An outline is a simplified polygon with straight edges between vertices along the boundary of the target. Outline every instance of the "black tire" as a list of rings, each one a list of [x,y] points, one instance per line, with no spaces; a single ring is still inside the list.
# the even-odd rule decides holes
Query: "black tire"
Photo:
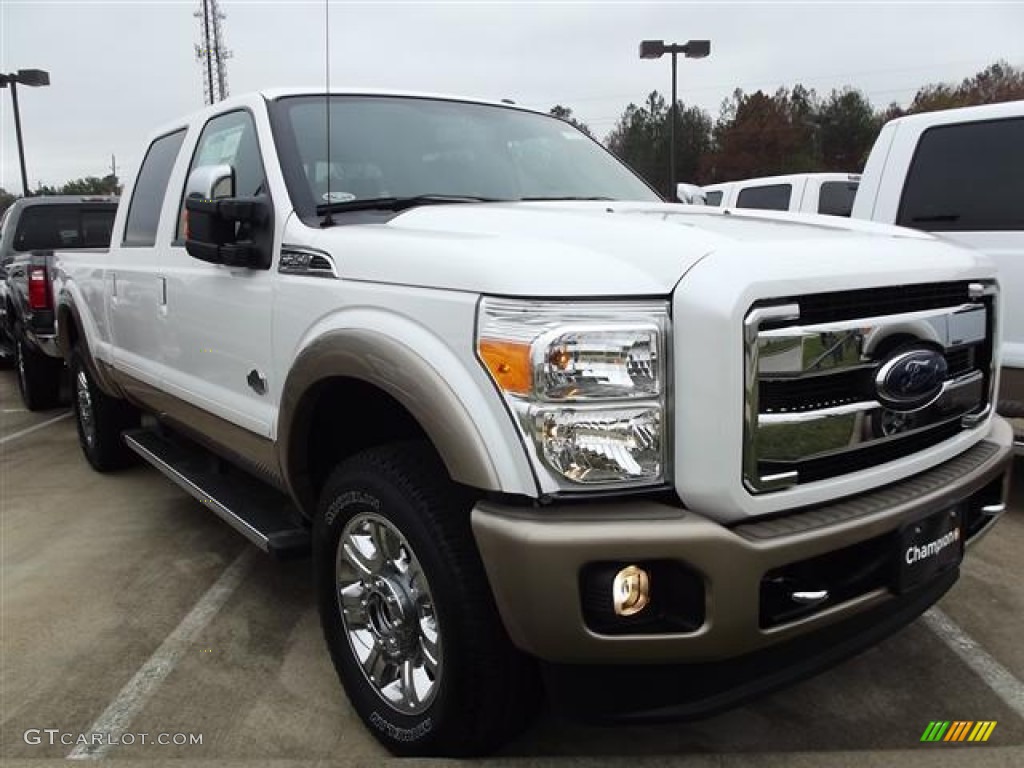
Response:
[[[30,412],[56,408],[60,402],[60,387],[64,369],[63,359],[49,357],[31,346],[24,337],[23,333],[16,328],[14,338],[14,362],[20,393],[25,406]]]
[[[0,319],[0,369],[14,369],[16,362],[16,352],[13,334],[5,319]],[[8,317],[11,315],[8,309]]]
[[[523,730],[534,712],[541,692],[535,662],[513,646],[500,620],[470,527],[471,496],[448,479],[447,469],[427,444],[409,443],[373,448],[340,463],[326,483],[313,527],[314,567],[322,625],[333,662],[351,702],[369,730],[392,753],[403,756],[468,756],[489,753]],[[423,710],[415,714],[398,711],[371,683],[352,647],[339,603],[337,558],[339,542],[347,526],[369,518],[384,519],[400,534],[428,585],[427,600],[432,600],[441,658],[434,695],[423,697]],[[422,613],[416,610],[413,626],[422,627]],[[423,648],[422,635],[412,647]]]
[[[140,426],[140,413],[126,401],[109,396],[98,387],[90,374],[81,351],[76,346],[70,359],[71,395],[79,441],[86,459],[95,470],[103,472],[119,469],[134,463],[136,457],[124,443],[121,435],[124,430]],[[87,409],[91,416],[91,421],[87,416]]]

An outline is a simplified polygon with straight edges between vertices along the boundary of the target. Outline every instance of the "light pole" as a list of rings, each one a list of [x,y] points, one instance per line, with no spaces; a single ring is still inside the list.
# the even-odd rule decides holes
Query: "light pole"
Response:
[[[0,88],[5,88],[9,85],[11,90],[16,136],[18,146],[19,160],[24,193],[26,197],[30,196],[25,161],[24,148],[17,95],[17,84],[33,87],[50,85],[49,73],[43,70],[33,69],[19,69],[15,74],[0,74]]]
[[[670,167],[669,196],[671,200],[676,197],[676,153],[675,130],[677,111],[677,56],[680,52],[687,58],[699,59],[707,57],[710,53],[710,40],[691,40],[684,44],[667,44],[662,40],[645,40],[640,43],[639,54],[641,59],[659,59],[666,53],[670,53],[672,58],[672,88],[670,118]]]

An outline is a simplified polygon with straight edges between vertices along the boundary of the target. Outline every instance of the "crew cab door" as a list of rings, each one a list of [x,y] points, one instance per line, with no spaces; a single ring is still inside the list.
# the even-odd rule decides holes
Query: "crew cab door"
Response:
[[[178,202],[177,228],[164,272],[166,283],[166,301],[163,309],[173,341],[164,348],[165,389],[178,400],[185,401],[249,431],[269,437],[276,412],[276,393],[281,383],[271,380],[272,273],[267,269],[211,263],[191,257],[185,247],[186,230],[185,187],[196,168],[230,165],[234,171],[235,196],[270,196],[253,112],[243,107],[213,117],[205,123],[192,152],[188,170],[181,185],[173,191]]]
[[[123,230],[115,235],[104,275],[103,296],[106,300],[106,313],[109,323],[112,353],[115,367],[127,376],[124,385],[143,401],[152,402],[154,388],[160,388],[163,377],[163,361],[167,354],[165,347],[170,341],[166,319],[160,309],[164,298],[163,269],[167,256],[167,242],[174,225],[164,211],[169,181],[186,136],[186,129],[182,128],[153,140],[147,152],[134,183]],[[90,301],[89,312],[99,323],[105,308]]]

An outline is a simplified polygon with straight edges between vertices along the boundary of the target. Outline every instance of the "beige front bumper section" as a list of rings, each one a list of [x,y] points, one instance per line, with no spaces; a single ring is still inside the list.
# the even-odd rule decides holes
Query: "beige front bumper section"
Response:
[[[683,508],[646,500],[623,500],[523,509],[484,501],[477,504],[472,515],[473,529],[503,621],[515,645],[545,661],[573,663],[686,663],[730,658],[800,636],[894,599],[889,589],[877,589],[803,619],[768,629],[759,627],[760,582],[767,570],[839,549],[890,532],[928,512],[957,504],[1000,480],[1002,499],[1007,495],[1012,457],[1012,430],[1003,419],[994,418],[986,438],[960,456],[895,485],[807,512],[794,512],[780,526],[752,523],[729,528]],[[579,573],[586,564],[601,561],[632,561],[678,559],[705,576],[706,620],[698,630],[686,634],[597,635],[585,625],[579,591]]]

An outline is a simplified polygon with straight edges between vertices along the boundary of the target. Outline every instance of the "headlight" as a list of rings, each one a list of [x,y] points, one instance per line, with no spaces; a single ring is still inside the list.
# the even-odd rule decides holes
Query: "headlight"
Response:
[[[534,427],[544,461],[569,480],[581,483],[590,483],[628,480],[645,481],[660,480],[662,467],[661,422],[661,407],[602,410],[595,409],[579,410],[573,409],[539,410],[534,412]]]
[[[485,298],[480,303],[476,352],[502,393],[544,467],[553,472],[560,485],[569,489],[583,485],[664,483],[665,443],[662,433],[665,407],[665,359],[668,311],[666,302],[596,302],[560,303],[521,301]]]
[[[582,326],[569,330],[560,329],[546,334],[534,348],[534,370],[536,390],[540,398],[556,400],[612,399],[659,396],[661,386],[660,358],[658,350],[659,330],[654,326]]]

